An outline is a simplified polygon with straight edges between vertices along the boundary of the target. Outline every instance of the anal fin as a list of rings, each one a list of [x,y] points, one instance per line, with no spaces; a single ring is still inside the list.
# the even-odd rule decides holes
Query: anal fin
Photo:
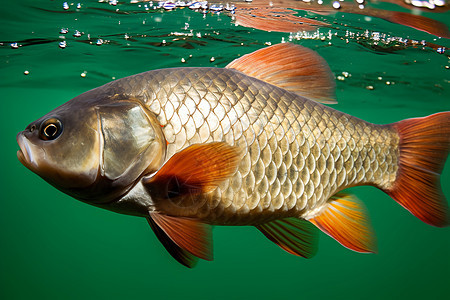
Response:
[[[318,239],[317,229],[305,220],[294,218],[284,218],[286,219],[277,220],[256,226],[256,228],[262,232],[267,238],[289,253],[307,258],[313,257],[317,253]]]
[[[362,202],[353,195],[339,193],[330,198],[326,208],[319,214],[313,217],[307,219],[325,233],[333,238],[344,246],[352,250],[365,253],[376,252],[376,243],[375,236],[364,206]]]

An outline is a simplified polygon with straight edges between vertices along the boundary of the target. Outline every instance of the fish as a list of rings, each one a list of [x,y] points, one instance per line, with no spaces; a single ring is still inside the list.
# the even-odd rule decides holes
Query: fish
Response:
[[[187,67],[153,70],[116,80],[86,92],[61,105],[27,126],[17,137],[19,148],[17,155],[22,164],[59,190],[82,202],[114,212],[146,218],[157,238],[175,260],[187,267],[194,267],[199,260],[213,261],[212,227],[217,226],[253,226],[272,242],[287,252],[297,256],[311,258],[317,253],[319,232],[327,234],[345,247],[357,252],[372,253],[377,251],[376,238],[363,202],[346,190],[354,186],[369,185],[380,189],[425,223],[439,227],[449,226],[448,205],[440,185],[440,176],[450,149],[450,112],[440,112],[429,116],[408,119],[389,124],[373,124],[334,109],[330,105],[336,102],[334,76],[327,62],[312,49],[291,43],[282,43],[263,48],[235,59],[224,68],[208,67]]]

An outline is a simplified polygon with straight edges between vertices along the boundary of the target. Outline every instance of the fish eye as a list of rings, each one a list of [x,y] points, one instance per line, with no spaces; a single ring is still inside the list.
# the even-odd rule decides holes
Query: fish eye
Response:
[[[50,118],[45,121],[41,124],[40,131],[40,138],[44,140],[53,140],[57,138],[62,134],[63,128],[62,124],[59,119],[54,118]]]

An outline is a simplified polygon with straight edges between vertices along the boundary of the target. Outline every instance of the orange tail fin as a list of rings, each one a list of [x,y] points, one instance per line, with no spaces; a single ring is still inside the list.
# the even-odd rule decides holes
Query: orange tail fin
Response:
[[[449,214],[447,202],[442,192],[440,184],[440,175],[449,152],[450,144],[450,112],[442,112],[427,117],[408,119],[392,124],[399,134],[400,140],[400,163],[396,181],[391,188],[385,190],[391,197],[417,217],[428,224],[439,227],[443,227],[449,225]]]

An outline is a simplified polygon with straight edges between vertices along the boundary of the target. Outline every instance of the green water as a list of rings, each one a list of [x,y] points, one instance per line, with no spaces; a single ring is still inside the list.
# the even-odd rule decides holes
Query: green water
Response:
[[[223,66],[240,55],[289,39],[289,33],[265,32],[233,25],[227,15],[203,14],[184,9],[169,12],[149,10],[127,1],[116,6],[90,1],[81,2],[81,9],[62,10],[63,1],[2,1],[0,13],[0,82],[1,123],[0,270],[0,299],[339,299],[447,299],[450,291],[450,229],[432,227],[419,221],[382,192],[372,187],[353,188],[353,192],[367,205],[378,240],[379,253],[369,255],[352,252],[321,233],[318,255],[309,260],[293,256],[279,249],[252,227],[215,227],[214,232],[215,261],[201,262],[193,269],[187,269],[173,260],[158,241],[144,219],[117,214],[83,204],[58,191],[21,165],[16,157],[17,145],[15,137],[27,124],[80,93],[118,78],[157,68],[188,66]],[[410,117],[422,116],[450,109],[449,54],[440,54],[430,48],[396,47],[391,45],[376,48],[374,40],[360,41],[345,38],[346,30],[360,35],[366,30],[379,32],[392,36],[426,41],[449,47],[450,41],[410,28],[374,18],[367,22],[362,15],[336,14],[317,18],[333,25],[319,30],[322,37],[332,33],[332,38],[300,38],[292,41],[316,50],[326,59],[337,78],[337,109],[375,123],[387,123]],[[450,197],[450,166],[448,162],[441,178],[444,193]],[[450,13],[441,14],[422,13],[428,17],[450,24]],[[405,10],[391,4],[377,4],[379,8]],[[57,46],[64,39],[68,46],[63,50]],[[80,37],[73,37],[75,29],[85,33]],[[19,49],[9,47],[12,42],[18,42]],[[61,28],[68,28],[68,34],[60,34]],[[94,45],[100,37],[104,45]]]

